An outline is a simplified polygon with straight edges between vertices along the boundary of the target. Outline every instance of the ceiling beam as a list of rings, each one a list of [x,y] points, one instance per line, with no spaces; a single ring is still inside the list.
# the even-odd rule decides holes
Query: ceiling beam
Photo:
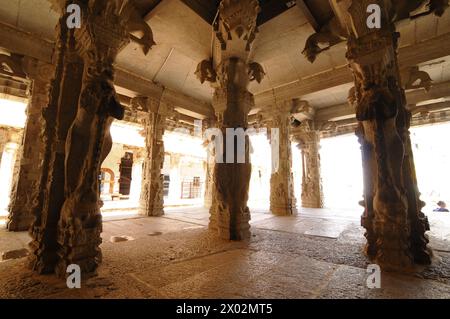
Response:
[[[256,107],[261,108],[269,107],[277,101],[284,101],[296,98],[302,98],[302,96],[337,86],[347,84],[353,82],[353,75],[346,65],[325,71],[321,73],[306,77],[300,79],[290,83],[255,95],[255,99]],[[425,41],[420,43],[400,48],[398,56],[400,68],[405,68],[423,63],[449,55],[450,51],[450,32]],[[297,58],[301,59],[304,58],[300,53]]]
[[[410,109],[423,108],[428,108],[425,106],[415,107],[418,103],[450,96],[450,81],[446,81],[448,82],[443,82],[434,84],[428,92],[423,89],[419,89],[408,91],[406,93],[407,102]],[[319,109],[316,110],[315,121],[319,123],[320,122],[324,122],[331,121],[336,118],[355,117],[355,111],[347,102],[342,104],[336,105]]]

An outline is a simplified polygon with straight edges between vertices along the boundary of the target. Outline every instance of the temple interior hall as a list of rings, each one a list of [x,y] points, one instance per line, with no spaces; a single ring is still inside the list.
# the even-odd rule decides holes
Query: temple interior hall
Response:
[[[0,299],[95,299],[99,298],[190,299],[388,299],[450,299],[450,5],[448,0],[113,0],[0,0]],[[68,282],[80,274],[80,287],[72,288]]]

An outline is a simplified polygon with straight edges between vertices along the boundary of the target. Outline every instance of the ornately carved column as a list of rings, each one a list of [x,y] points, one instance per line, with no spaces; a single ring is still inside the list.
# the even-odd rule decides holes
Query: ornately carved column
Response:
[[[113,63],[117,55],[129,41],[124,21],[121,19],[119,9],[112,4],[97,1],[95,7],[84,6],[82,11],[86,12],[81,28],[75,31],[76,48],[84,63],[82,86],[76,116],[69,130],[65,146],[65,201],[62,207],[58,228],[57,237],[60,248],[58,252],[59,261],[55,271],[61,277],[65,276],[67,266],[71,264],[78,264],[83,272],[93,272],[101,261],[101,252],[99,246],[101,242],[102,222],[100,207],[99,187],[98,187],[101,164],[111,150],[112,141],[109,129],[114,119],[122,119],[124,115],[124,109],[119,102],[113,85],[114,81],[114,70]]]
[[[269,120],[270,125],[268,133],[272,149],[272,173],[270,181],[270,208],[272,213],[276,215],[281,215],[288,216],[297,214],[296,201],[294,193],[294,187],[292,169],[292,154],[290,136],[290,122],[292,105],[290,101],[274,107],[272,111]]]
[[[66,22],[68,14],[63,14],[58,24],[59,32],[57,39],[56,70],[51,85],[48,105],[43,111],[44,124],[41,130],[41,137],[43,141],[44,149],[42,165],[42,172],[39,185],[39,190],[35,204],[32,209],[35,219],[30,230],[32,240],[30,244],[30,268],[40,273],[54,273],[58,257],[57,253],[59,246],[57,239],[57,228],[61,210],[65,196],[64,187],[65,179],[64,175],[65,159],[65,142],[69,128],[75,117],[82,79],[83,65],[74,48],[74,38],[73,31],[68,30]]]
[[[171,111],[168,105],[159,100],[147,99],[146,107],[148,111],[148,115],[144,122],[145,128],[144,133],[146,144],[146,150],[147,154],[144,161],[141,195],[140,202],[140,214],[147,216],[160,216],[164,215],[164,200],[163,179],[162,170],[164,162],[164,146],[163,137],[167,118]]]
[[[431,252],[427,247],[428,241],[425,234],[429,224],[420,210],[423,204],[419,199],[408,130],[411,116],[405,107],[406,103],[404,91],[401,84],[397,58],[398,34],[385,9],[385,1],[363,0],[354,2],[346,9],[347,0],[335,5],[338,12],[349,12],[348,20],[344,21],[349,31],[348,48],[347,57],[355,77],[355,91],[356,113],[359,124],[357,133],[362,147],[364,178],[364,188],[365,210],[361,223],[366,229],[367,255],[385,269],[402,269],[411,267],[414,263],[427,264],[431,263]],[[368,6],[375,3],[382,7],[382,29],[369,29],[366,22]]]
[[[214,141],[205,135],[205,130],[212,128],[215,124],[215,120],[204,120],[202,125],[203,131],[203,135],[204,139],[203,146],[205,147],[207,156],[206,161],[206,171],[205,184],[204,203],[204,207],[210,209],[212,205],[213,201],[214,174],[215,156]]]
[[[302,155],[302,190],[301,195],[302,203],[302,207],[309,208],[323,208],[323,193],[320,167],[319,140],[320,142],[319,132],[311,129],[308,123],[304,122],[302,125],[302,131],[295,133],[294,139],[299,142],[298,147],[301,151]]]
[[[41,274],[55,272],[61,277],[67,276],[66,267],[70,264],[80,265],[83,274],[94,271],[101,259],[100,244],[101,222],[98,180],[100,173],[100,166],[112,147],[112,141],[108,130],[114,118],[122,118],[123,109],[119,102],[114,89],[114,61],[117,54],[130,40],[140,42],[145,54],[153,43],[149,26],[141,20],[131,2],[125,1],[79,0],[69,0],[54,3],[61,15],[57,40],[56,71],[51,87],[49,104],[43,113],[45,123],[42,136],[45,148],[38,196],[33,211],[36,218],[30,231],[32,238],[30,260],[30,267]],[[66,11],[67,4],[77,3],[81,8],[83,20],[79,29],[68,29],[66,21],[69,15]],[[143,30],[144,37],[140,39],[128,33]]]
[[[261,81],[264,74],[260,65],[256,63],[249,63],[249,56],[252,44],[256,36],[257,29],[256,22],[260,8],[257,0],[222,0],[220,4],[218,18],[214,26],[215,33],[213,57],[200,63],[197,72],[202,83],[206,80],[212,83],[215,90],[213,98],[213,105],[216,115],[218,127],[222,133],[223,141],[223,159],[215,163],[214,174],[213,203],[210,210],[211,214],[210,228],[218,231],[220,237],[225,239],[238,240],[250,237],[249,225],[250,213],[247,206],[248,194],[251,171],[251,164],[249,160],[249,149],[248,136],[242,137],[245,141],[243,149],[238,151],[238,147],[231,148],[230,143],[234,142],[234,134],[226,129],[247,129],[249,112],[254,105],[254,97],[248,90],[249,81],[254,80]],[[228,159],[234,158],[231,162],[226,162],[228,151]],[[238,158],[244,159],[243,162],[238,162]],[[243,141],[238,138],[238,143]]]
[[[27,110],[27,120],[24,133],[21,150],[19,171],[17,181],[13,187],[9,212],[7,227],[9,231],[24,231],[29,229],[34,219],[32,207],[39,191],[39,186],[41,167],[43,157],[44,147],[42,141],[39,137],[43,123],[42,112],[49,102],[48,93],[51,78],[54,74],[54,66],[29,58],[25,58],[23,64],[26,73],[31,82],[31,94]]]
[[[181,185],[180,170],[180,166],[181,154],[171,153],[170,156],[170,180],[168,197],[172,200],[180,200],[181,196]]]

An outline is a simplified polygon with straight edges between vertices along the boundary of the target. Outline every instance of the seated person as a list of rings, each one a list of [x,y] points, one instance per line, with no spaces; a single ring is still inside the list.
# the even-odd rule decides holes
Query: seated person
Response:
[[[449,211],[446,207],[446,203],[442,201],[437,202],[438,208],[437,208],[432,211],[437,212],[449,212]]]

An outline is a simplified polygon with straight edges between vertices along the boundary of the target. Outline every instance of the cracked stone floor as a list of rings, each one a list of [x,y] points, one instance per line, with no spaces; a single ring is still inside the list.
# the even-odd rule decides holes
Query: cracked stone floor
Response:
[[[207,227],[209,214],[204,207],[166,209],[165,217],[149,218],[133,216],[133,212],[126,212],[128,219],[124,219],[118,214],[104,218],[104,226],[102,250],[103,262],[98,271],[98,275],[84,281],[81,289],[68,289],[63,281],[50,275],[44,276],[36,275],[25,268],[26,258],[22,256],[29,240],[28,233],[12,233],[0,228],[0,254],[14,256],[0,261],[0,298],[6,298],[450,298],[450,214],[429,213],[431,223],[430,242],[436,253],[435,263],[430,267],[408,274],[382,273],[380,289],[368,289],[366,285],[368,262],[362,253],[364,243],[363,230],[359,225],[359,212],[304,209],[296,217],[277,217],[262,209],[252,209],[252,238],[247,242],[231,242],[218,239]],[[113,240],[116,236],[129,236],[127,241]]]

